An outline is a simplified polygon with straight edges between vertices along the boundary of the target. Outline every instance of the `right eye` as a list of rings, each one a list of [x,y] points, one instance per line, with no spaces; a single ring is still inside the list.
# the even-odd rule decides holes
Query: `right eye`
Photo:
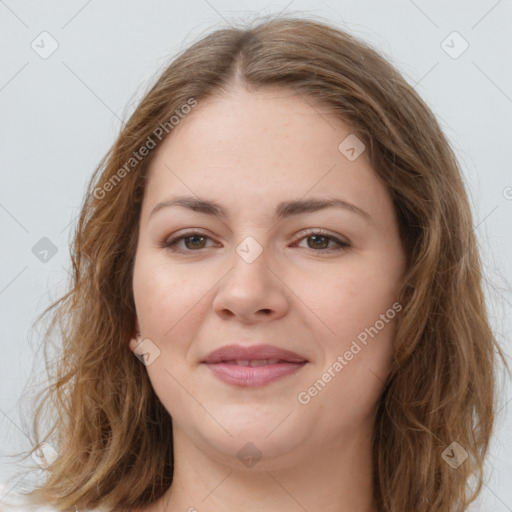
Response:
[[[183,253],[192,252],[197,252],[198,250],[206,248],[205,246],[206,240],[211,239],[211,238],[203,233],[195,231],[189,231],[167,239],[162,243],[162,247],[174,252],[179,252]],[[178,246],[183,241],[185,248]]]

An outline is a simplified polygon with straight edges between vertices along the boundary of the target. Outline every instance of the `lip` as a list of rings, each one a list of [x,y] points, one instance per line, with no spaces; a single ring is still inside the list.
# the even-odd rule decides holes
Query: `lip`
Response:
[[[260,345],[248,347],[237,345],[226,345],[210,353],[202,362],[218,378],[224,382],[239,387],[257,387],[265,385],[295,373],[309,362],[305,358],[294,352],[269,345]],[[278,359],[278,363],[252,367],[239,365],[232,361],[239,360],[256,360],[260,359]]]
[[[203,363],[212,364],[236,360],[278,359],[288,362],[297,363],[308,362],[306,358],[294,352],[270,345],[243,346],[239,345],[231,344],[219,348],[213,351],[202,361]]]

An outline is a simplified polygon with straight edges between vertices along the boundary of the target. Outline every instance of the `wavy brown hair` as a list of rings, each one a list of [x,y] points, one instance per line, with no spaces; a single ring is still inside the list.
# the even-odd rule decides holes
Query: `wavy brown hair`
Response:
[[[430,109],[393,66],[366,43],[322,21],[282,17],[239,27],[223,28],[210,33],[177,56],[149,88],[92,176],[76,228],[71,252],[73,271],[71,289],[40,316],[52,314],[45,339],[48,346],[51,333],[57,328],[60,344],[56,362],[46,363],[51,382],[38,397],[32,425],[33,447],[47,440],[60,455],[48,468],[45,482],[28,493],[35,500],[52,503],[59,510],[100,506],[125,510],[157,500],[173,482],[172,419],[155,394],[145,368],[126,347],[134,333],[135,308],[132,287],[132,272],[147,170],[158,148],[151,151],[118,179],[120,171],[155,130],[192,99],[199,103],[212,96],[228,93],[236,84],[250,91],[270,87],[292,89],[313,105],[327,107],[350,127],[364,143],[372,168],[391,194],[408,263],[398,299],[404,306],[397,325],[392,367],[378,405],[373,441],[375,495],[380,511],[407,512],[463,511],[480,493],[483,481],[483,466],[495,420],[498,356],[508,369],[506,359],[490,327],[483,291],[482,269],[468,198],[455,155]],[[452,442],[457,442],[469,456],[455,469],[441,455]],[[53,418],[44,436],[40,433],[43,418]]]

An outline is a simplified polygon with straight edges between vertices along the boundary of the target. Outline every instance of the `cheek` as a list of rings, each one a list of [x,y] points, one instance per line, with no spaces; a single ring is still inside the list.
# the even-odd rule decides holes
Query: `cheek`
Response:
[[[388,270],[387,272],[376,271],[377,265],[358,262],[353,265],[347,265],[318,276],[313,280],[310,275],[299,284],[297,280],[293,290],[302,300],[309,310],[311,320],[318,324],[318,328],[324,334],[323,338],[331,345],[337,349],[341,348],[354,337],[380,320],[380,314],[385,314],[395,301],[397,286],[396,276]],[[390,329],[381,329],[386,332]]]
[[[183,273],[170,268],[168,262],[159,261],[153,256],[142,251],[136,258],[133,275],[133,288],[137,315],[143,337],[156,345],[159,354],[146,369],[152,386],[156,394],[172,416],[179,415],[181,411],[192,408],[194,404],[187,400],[187,395],[183,393],[183,387],[189,389],[192,383],[188,381],[190,377],[190,369],[186,363],[189,345],[195,334],[193,327],[195,315],[199,312],[197,283],[192,280],[187,280]],[[194,361],[189,361],[191,367]]]
[[[319,402],[326,405],[331,404],[333,417],[350,410],[352,418],[356,423],[372,410],[379,397],[390,368],[397,318],[402,307],[395,301],[398,288],[398,277],[389,267],[384,272],[382,266],[371,265],[361,269],[353,269],[349,277],[340,278],[332,285],[338,285],[337,292],[331,296],[331,301],[325,300],[325,314],[322,318],[335,333],[324,339],[332,341],[325,348],[326,357],[323,368],[336,375]]]
[[[371,279],[361,279],[361,274],[356,278],[339,279],[340,289],[329,297],[324,296],[323,311],[319,308],[318,316],[322,319],[316,340],[323,345],[323,355],[318,365],[319,370],[301,391],[311,394],[314,411],[322,410],[325,417],[323,422],[331,428],[334,435],[339,427],[340,418],[345,426],[356,428],[374,412],[390,369],[397,316],[394,285],[386,280],[380,279],[373,275]]]
[[[137,258],[134,268],[133,283],[133,289],[137,314],[143,335],[157,339],[162,341],[173,335],[174,327],[186,322],[194,316],[195,306],[207,290],[207,283],[202,287],[201,280],[188,275],[176,267],[172,268],[168,261],[161,262],[161,258],[152,257],[141,253]]]

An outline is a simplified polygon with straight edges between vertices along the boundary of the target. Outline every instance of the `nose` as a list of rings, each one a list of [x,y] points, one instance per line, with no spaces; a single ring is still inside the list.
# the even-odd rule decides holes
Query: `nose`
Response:
[[[289,308],[289,299],[290,293],[285,283],[284,277],[266,255],[269,249],[265,249],[253,262],[248,262],[237,253],[233,253],[232,267],[220,282],[212,304],[214,310],[222,319],[236,318],[245,323],[250,323],[275,320],[285,315]]]

